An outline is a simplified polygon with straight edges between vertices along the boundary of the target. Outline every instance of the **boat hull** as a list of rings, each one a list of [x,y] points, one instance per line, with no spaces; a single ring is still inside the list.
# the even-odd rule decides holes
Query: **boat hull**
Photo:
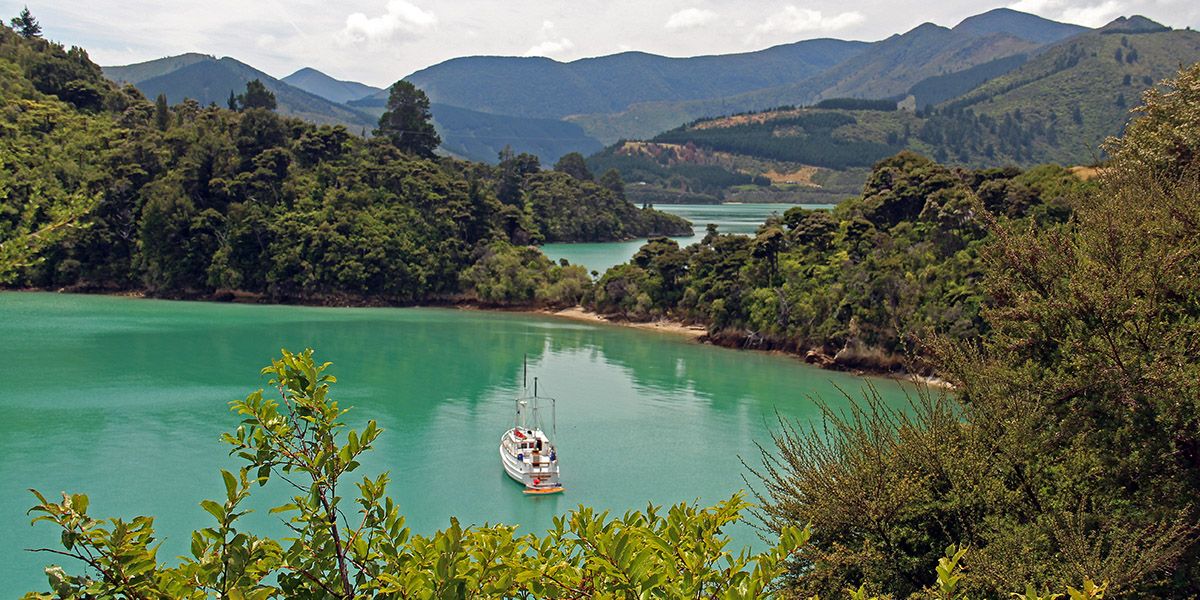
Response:
[[[559,477],[558,461],[549,457],[542,457],[538,463],[534,463],[530,458],[521,453],[514,455],[507,449],[502,439],[499,449],[499,455],[502,466],[508,476],[525,487],[526,493],[537,494],[557,493],[563,491]]]

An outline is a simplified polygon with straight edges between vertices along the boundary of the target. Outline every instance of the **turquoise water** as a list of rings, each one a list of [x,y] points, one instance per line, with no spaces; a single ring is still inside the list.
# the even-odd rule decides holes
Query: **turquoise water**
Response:
[[[524,532],[545,530],[553,517],[582,503],[617,512],[684,500],[715,502],[744,487],[739,457],[756,460],[755,442],[767,442],[775,412],[805,421],[819,415],[810,395],[841,404],[835,385],[856,391],[865,381],[849,375],[810,368],[791,358],[710,347],[665,334],[544,317],[446,309],[341,309],[176,302],[44,293],[0,293],[0,343],[5,384],[0,404],[0,597],[46,587],[40,570],[48,558],[21,549],[55,545],[58,536],[50,526],[30,527],[25,512],[33,501],[26,488],[89,493],[94,516],[156,515],[165,560],[186,552],[187,532],[210,523],[198,502],[224,493],[218,469],[238,467],[217,438],[238,423],[226,404],[266,384],[258,370],[283,348],[314,347],[339,379],[333,397],[354,408],[346,418],[355,427],[375,418],[385,432],[359,474],[391,471],[392,492],[415,531],[429,532],[446,526],[453,515],[465,523],[502,522],[519,524]],[[558,441],[566,494],[531,499],[503,474],[496,452],[499,437],[512,421],[512,400],[519,387],[524,353],[545,394],[558,397]],[[261,510],[249,521],[263,532],[281,534],[278,521]],[[896,382],[875,380],[888,401],[903,403],[904,391]],[[262,510],[287,492],[268,486],[256,505]],[[738,544],[755,543],[754,533],[745,526],[732,530]]]
[[[694,235],[673,238],[682,246],[691,245],[704,237],[707,223],[717,224],[721,233],[752,234],[772,214],[782,214],[791,207],[800,206],[810,209],[831,209],[833,205],[762,204],[678,205],[655,205],[657,209],[686,218],[693,223]],[[615,265],[627,262],[645,242],[645,238],[629,241],[601,243],[563,243],[547,244],[542,247],[543,252],[554,261],[564,258],[573,264],[581,265],[600,273]]]

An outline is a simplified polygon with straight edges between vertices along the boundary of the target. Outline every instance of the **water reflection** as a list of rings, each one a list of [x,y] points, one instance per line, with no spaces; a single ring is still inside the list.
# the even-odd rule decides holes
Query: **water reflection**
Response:
[[[206,519],[196,502],[222,493],[218,469],[236,467],[217,438],[237,423],[225,404],[267,383],[257,370],[282,348],[316,347],[321,359],[333,361],[339,401],[354,408],[346,420],[356,426],[375,418],[386,431],[361,473],[391,472],[392,492],[417,532],[444,527],[452,514],[465,523],[508,522],[536,531],[549,527],[551,518],[580,503],[617,511],[682,500],[715,501],[742,487],[740,456],[753,456],[753,443],[766,441],[775,410],[795,419],[817,416],[808,395],[837,399],[836,385],[856,389],[862,382],[846,375],[811,369],[790,358],[707,347],[667,335],[525,315],[434,309],[332,309],[204,304],[99,297],[0,293],[0,341],[4,344],[7,391],[0,399],[0,520],[12,534],[0,550],[0,593],[20,593],[41,582],[42,557],[19,549],[55,543],[50,528],[27,528],[28,487],[89,492],[97,515],[153,514],[166,542],[163,557],[185,552],[187,530]],[[545,393],[558,397],[559,444],[566,495],[528,499],[499,469],[496,443],[510,422],[524,354]],[[280,533],[279,524],[264,511],[250,517],[252,525]],[[257,500],[261,509],[281,499],[286,490],[278,489]],[[902,403],[902,391],[885,382],[884,392]],[[742,532],[738,541],[752,542],[752,533]]]

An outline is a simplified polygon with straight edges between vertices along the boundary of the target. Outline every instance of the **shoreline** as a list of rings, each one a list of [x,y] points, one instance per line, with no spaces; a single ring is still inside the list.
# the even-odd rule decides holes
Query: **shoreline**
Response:
[[[522,311],[531,314],[554,317],[581,322],[606,324],[685,337],[694,341],[699,341],[708,335],[707,328],[696,325],[688,325],[679,321],[661,320],[642,322],[636,322],[609,318],[603,315],[588,310],[581,306],[577,305],[563,309],[537,309]]]
[[[676,320],[666,319],[644,322],[616,319],[590,311],[578,305],[562,309],[540,308],[518,308],[488,307],[468,303],[457,307],[462,310],[509,312],[554,317],[577,322],[607,325],[649,331],[686,338],[691,342],[738,350],[773,354],[798,360],[807,366],[866,377],[877,377],[921,385],[934,389],[950,391],[954,389],[953,384],[935,376],[866,368],[840,368],[834,364],[806,361],[804,353],[775,349],[746,348],[715,343],[710,339],[707,328],[699,325],[690,325]]]
[[[721,343],[711,338],[706,327],[669,319],[641,322],[609,317],[586,309],[580,305],[564,308],[553,308],[526,306],[503,306],[487,305],[460,297],[427,300],[421,303],[399,304],[370,299],[345,297],[332,302],[333,298],[325,298],[326,302],[265,302],[262,296],[229,292],[183,297],[161,297],[148,294],[143,290],[93,290],[79,291],[30,288],[0,288],[0,292],[32,292],[105,296],[113,297],[224,304],[239,304],[336,308],[415,308],[420,307],[478,311],[515,313],[555,318],[585,323],[614,326],[681,337],[692,343],[706,344],[741,351],[764,352],[793,358],[808,366],[833,371],[897,380],[942,390],[954,390],[953,384],[935,376],[860,367],[845,368],[829,361],[808,361],[804,352],[774,348],[750,348],[730,343]]]

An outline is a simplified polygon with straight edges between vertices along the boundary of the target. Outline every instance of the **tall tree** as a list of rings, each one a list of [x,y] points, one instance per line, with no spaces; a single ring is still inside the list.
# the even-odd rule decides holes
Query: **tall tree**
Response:
[[[155,108],[155,123],[159,130],[164,131],[168,129],[169,125],[169,112],[167,100],[165,94],[159,94],[156,99]]]
[[[26,38],[31,38],[40,37],[42,30],[40,25],[31,13],[27,5],[16,18],[11,19],[10,23],[13,29],[22,36]]]
[[[233,90],[230,90],[229,96],[227,100],[227,106],[229,110],[233,111],[237,111],[239,108],[238,103],[238,99]]]
[[[511,147],[507,146],[499,153],[500,180],[498,184],[497,195],[501,202],[508,205],[521,205],[524,186],[526,176],[539,172],[541,167],[537,156],[527,153],[515,154]]]
[[[554,167],[555,171],[566,173],[576,179],[585,181],[589,181],[593,180],[593,176],[589,169],[583,156],[577,152],[572,152],[562,156],[557,162]]]
[[[429,100],[426,94],[411,83],[401,80],[391,86],[387,105],[387,109],[380,118],[375,134],[388,140],[400,150],[428,158],[434,156],[434,151],[441,143],[441,139],[433,126]]]
[[[611,191],[621,200],[626,199],[624,182],[618,169],[609,169],[600,176],[599,183],[600,185]]]
[[[266,87],[258,78],[247,83],[245,94],[238,96],[238,102],[243,110],[257,109],[275,110],[277,106],[275,95],[270,91]]]

